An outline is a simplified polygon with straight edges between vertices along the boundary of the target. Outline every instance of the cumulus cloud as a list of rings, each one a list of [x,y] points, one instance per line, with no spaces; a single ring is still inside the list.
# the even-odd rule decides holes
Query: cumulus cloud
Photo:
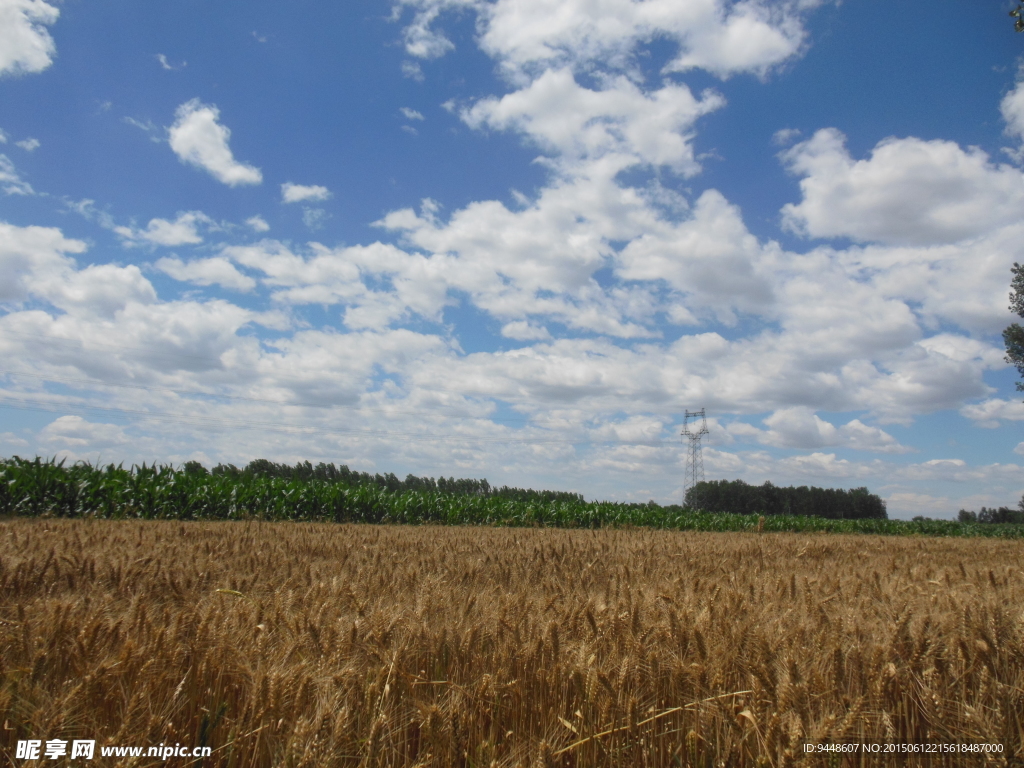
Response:
[[[762,430],[742,422],[727,426],[725,430],[729,436],[755,440],[764,445],[789,448],[810,449],[837,446],[874,452],[900,454],[914,450],[900,444],[897,440],[880,428],[866,425],[858,419],[854,419],[839,427],[820,418],[812,409],[805,406],[794,406],[777,410],[763,420],[768,430]]]
[[[55,23],[59,16],[59,9],[42,0],[0,0],[0,75],[40,72],[50,66],[57,49],[46,27]]]
[[[38,148],[41,144],[40,140],[33,138],[29,138],[21,141],[15,142],[15,145],[27,152],[31,152]]]
[[[65,238],[59,229],[42,227],[20,227],[0,222],[0,271],[6,278],[0,282],[0,302],[23,301],[44,274],[62,274],[74,264],[73,259],[67,255],[84,252],[87,246],[82,241]]]
[[[425,119],[422,113],[414,109],[407,107],[403,107],[399,110],[405,118],[409,120],[417,120],[422,121]]]
[[[567,159],[599,157],[611,153],[628,155],[627,165],[636,162],[670,166],[690,176],[698,170],[687,132],[699,117],[723,106],[724,98],[708,91],[698,100],[685,85],[668,84],[650,93],[645,93],[626,77],[615,78],[599,91],[579,86],[570,68],[546,71],[528,86],[501,98],[486,98],[461,112],[462,119],[473,128],[515,129],[529,136],[543,148]]]
[[[472,9],[477,15],[481,48],[499,62],[510,76],[568,64],[581,68],[593,62],[625,67],[636,43],[656,37],[667,37],[679,45],[678,55],[666,67],[666,71],[685,71],[699,67],[723,78],[742,71],[762,74],[800,52],[805,38],[803,15],[817,2],[728,2],[724,0],[681,4],[672,0],[649,0],[640,4],[629,0],[609,0],[597,4],[577,1],[553,4],[537,0],[498,0],[492,3],[475,0],[404,0],[399,7],[412,7],[414,15],[403,31],[407,54],[426,59],[439,57],[455,47],[436,26],[437,18],[446,10]]]
[[[0,356],[22,361],[22,368],[41,373],[78,369],[78,376],[146,381],[175,370],[202,371],[224,366],[220,356],[233,347],[240,351],[249,343],[234,336],[246,323],[262,321],[258,314],[219,300],[167,302],[160,301],[152,285],[135,265],[94,264],[79,268],[70,254],[84,253],[85,243],[64,238],[58,229],[35,227],[18,227],[0,224],[0,270],[14,278],[3,282],[1,300],[14,306],[0,317]],[[17,307],[29,298],[37,300],[24,308]],[[281,325],[280,318],[269,318],[265,321]],[[114,400],[114,407],[123,407],[123,400]]]
[[[607,292],[593,279],[593,273],[605,266],[612,251],[601,235],[616,233],[633,206],[620,206],[619,194],[611,180],[578,179],[546,189],[534,205],[516,212],[495,201],[478,202],[454,213],[447,222],[440,221],[433,201],[424,201],[419,214],[409,209],[389,213],[377,226],[399,233],[410,245],[432,254],[429,258],[413,254],[393,265],[401,269],[413,267],[434,282],[441,294],[450,289],[468,293],[475,305],[504,322],[526,319],[529,315],[543,316],[574,328],[629,338],[657,335],[651,330],[627,319],[627,314],[651,318],[655,309],[647,288],[623,288]],[[578,206],[578,195],[588,195],[587,205]]]
[[[1021,245],[1024,240],[1024,224],[1013,223],[974,238],[955,244],[916,247],[904,246],[874,246],[848,248],[842,251],[829,251],[852,277],[876,290],[879,295],[909,303],[926,328],[936,331],[945,324],[952,324],[975,334],[999,334],[1012,319],[1007,307],[1007,284],[1010,266],[1023,255]]]
[[[801,177],[802,202],[782,207],[784,226],[809,237],[848,237],[856,241],[903,245],[936,245],[960,241],[1017,221],[1024,202],[1024,175],[1012,166],[992,164],[986,154],[976,147],[965,150],[949,140],[885,139],[874,148],[867,160],[853,160],[845,146],[845,136],[835,129],[821,129],[810,139],[783,152],[781,156],[789,171]]]
[[[264,273],[263,283],[271,289],[274,300],[283,304],[300,305],[312,304],[345,305],[345,323],[351,328],[381,329],[413,312],[432,320],[440,320],[440,312],[447,302],[446,284],[437,275],[437,265],[430,264],[395,247],[378,243],[372,245],[332,249],[313,243],[308,255],[296,254],[283,243],[268,240],[252,246],[229,246],[222,251],[223,256],[250,269]],[[371,290],[362,279],[363,275],[384,278],[389,284],[386,289]]]
[[[999,427],[1001,420],[1016,421],[1024,421],[1024,402],[1017,400],[1010,401],[1000,398],[989,398],[978,403],[974,403],[963,406],[960,410],[960,414],[973,421],[979,426],[993,429]]]
[[[762,312],[769,311],[776,301],[773,254],[765,249],[747,229],[738,210],[717,191],[709,190],[699,197],[690,216],[678,221],[656,221],[643,233],[631,240],[616,256],[616,273],[625,280],[665,281],[681,294],[686,305],[677,320],[683,323],[694,322],[692,311],[711,310],[718,319],[730,324],[736,321],[735,311]]]
[[[231,133],[227,127],[219,123],[220,112],[216,106],[204,104],[197,98],[178,106],[175,122],[169,130],[169,142],[172,149],[182,161],[207,171],[218,180],[230,186],[261,184],[262,174],[258,168],[236,161],[228,144]]]
[[[29,298],[41,299],[64,312],[110,318],[129,303],[149,304],[156,299],[154,290],[136,265],[121,267],[110,264],[96,264],[79,269],[70,254],[82,253],[87,249],[83,242],[65,238],[58,229],[38,227],[20,227],[0,223],[0,270],[8,277],[0,291],[0,302],[22,302]]]
[[[666,71],[683,71],[699,68],[704,69],[725,78],[737,72],[751,72],[763,75],[774,66],[790,58],[799,52],[805,38],[800,12],[815,3],[778,3],[773,6],[766,3],[740,2],[714,9],[719,13],[713,18],[702,16],[680,31],[684,41],[684,49],[676,59],[666,66]]]
[[[129,243],[143,242],[155,245],[166,246],[190,245],[204,242],[198,230],[200,226],[215,226],[214,221],[200,211],[180,212],[174,221],[158,218],[151,219],[144,231],[118,225],[112,229]]]
[[[61,275],[49,274],[38,277],[33,286],[33,292],[66,313],[71,313],[82,317],[89,316],[113,320],[129,306],[138,307],[155,304],[157,298],[154,288],[136,265],[119,266],[111,264],[98,264],[75,270],[70,270]]]
[[[292,203],[310,201],[321,201],[329,199],[332,195],[329,189],[323,186],[313,185],[306,186],[287,182],[281,185],[282,199],[282,203]]]
[[[256,281],[250,277],[239,272],[230,261],[222,257],[215,257],[184,262],[176,257],[165,257],[158,260],[153,266],[176,280],[203,286],[216,285],[232,290],[248,292],[256,288]]]

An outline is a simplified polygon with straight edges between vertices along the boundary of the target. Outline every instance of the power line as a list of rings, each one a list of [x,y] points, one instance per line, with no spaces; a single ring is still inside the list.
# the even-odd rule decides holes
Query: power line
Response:
[[[704,471],[701,442],[701,438],[709,433],[706,422],[705,409],[703,408],[698,411],[685,411],[683,428],[681,434],[689,439],[689,447],[686,476],[684,478],[684,490],[683,503],[685,504],[686,491],[704,480]],[[698,425],[697,421],[698,417],[700,421]]]

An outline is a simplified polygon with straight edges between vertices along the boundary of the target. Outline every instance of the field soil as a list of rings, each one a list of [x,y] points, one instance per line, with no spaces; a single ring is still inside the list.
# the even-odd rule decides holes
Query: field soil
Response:
[[[806,534],[416,527],[282,523],[130,521],[36,519],[0,521],[0,758],[13,765],[390,766],[556,766],[1013,765],[1024,754],[1024,543],[998,540]],[[975,753],[807,755],[804,744],[828,741],[901,745],[991,745],[988,758]],[[96,740],[95,760],[18,760],[17,742],[28,740]],[[211,747],[207,758],[102,757],[99,749],[109,745]]]

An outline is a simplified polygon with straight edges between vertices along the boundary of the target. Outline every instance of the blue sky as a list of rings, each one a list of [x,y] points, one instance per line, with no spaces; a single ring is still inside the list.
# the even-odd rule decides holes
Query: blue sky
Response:
[[[493,483],[576,490],[590,498],[674,502],[682,495],[686,452],[679,436],[685,409],[707,408],[706,477],[872,489],[886,499],[893,517],[954,516],[958,509],[1016,503],[1024,490],[1024,406],[1002,348],[1011,264],[1024,260],[1024,46],[1001,2],[900,3],[690,0],[407,0],[397,3],[171,3],[0,0],[0,452],[123,462],[335,461],[365,471],[485,477]]]

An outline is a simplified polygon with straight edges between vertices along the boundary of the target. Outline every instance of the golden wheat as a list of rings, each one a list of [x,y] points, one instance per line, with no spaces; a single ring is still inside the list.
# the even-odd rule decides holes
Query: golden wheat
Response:
[[[801,750],[807,739],[1002,744],[994,765],[1024,755],[1024,575],[1020,542],[816,535],[355,526],[273,523],[204,523],[14,520],[0,524],[0,749],[11,763],[18,739],[96,739],[99,745],[209,744],[204,766],[747,766],[820,764]],[[120,758],[122,765],[187,765],[186,759]],[[885,759],[859,756],[831,764],[879,764]],[[964,756],[946,756],[927,764],[965,765]]]

